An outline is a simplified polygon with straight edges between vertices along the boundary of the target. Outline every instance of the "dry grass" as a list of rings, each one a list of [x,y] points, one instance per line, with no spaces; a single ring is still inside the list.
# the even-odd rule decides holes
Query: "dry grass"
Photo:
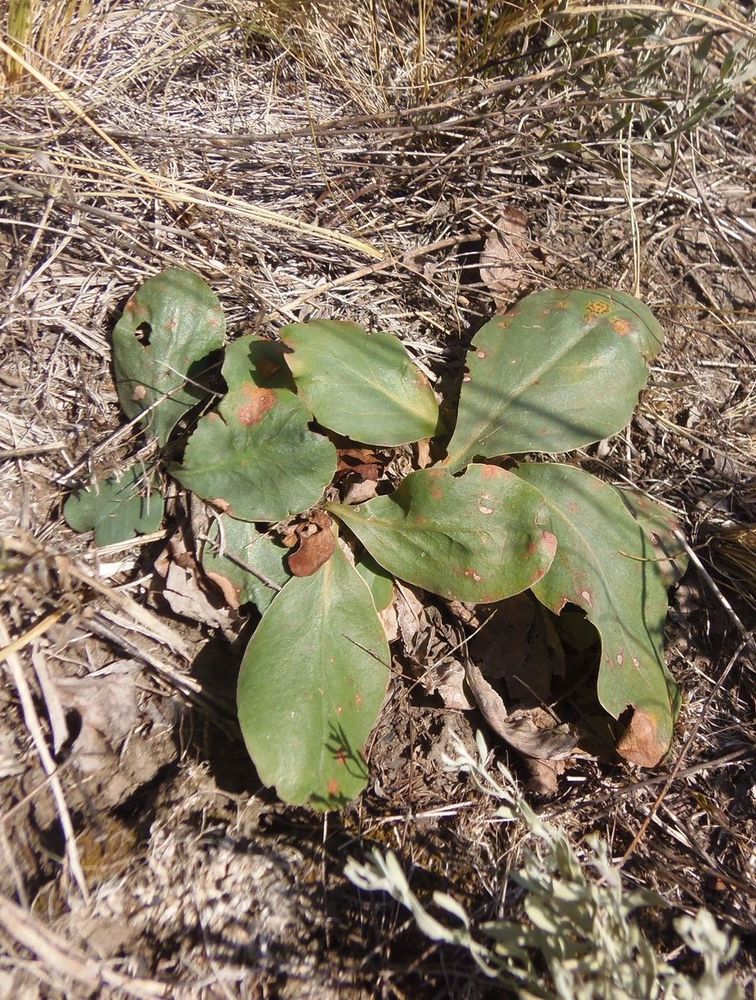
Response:
[[[756,27],[744,4],[469,3],[361,4],[101,0],[88,16],[62,22],[44,12],[0,103],[0,266],[3,270],[0,336],[0,516],[3,532],[1,611],[8,645],[0,727],[1,994],[51,997],[116,994],[200,997],[486,996],[488,983],[461,954],[425,943],[395,904],[358,895],[342,876],[344,859],[378,843],[402,853],[416,891],[449,890],[478,918],[498,916],[520,844],[490,818],[490,804],[439,765],[455,732],[471,742],[468,719],[421,703],[398,674],[370,751],[374,784],[355,806],[327,820],[281,806],[256,784],[234,733],[225,677],[239,654],[194,626],[145,609],[156,541],[99,554],[65,528],[59,511],[72,481],[126,466],[145,447],[132,427],[122,432],[109,359],[109,334],[120,304],[144,277],[175,263],[197,269],[221,295],[232,336],[322,314],[396,332],[439,385],[454,382],[470,335],[493,310],[477,270],[481,243],[505,205],[527,213],[530,256],[521,287],[634,287],[663,321],[669,338],[629,431],[582,454],[586,467],[642,488],[677,511],[698,554],[747,628],[753,627],[756,321],[753,58]],[[668,661],[685,694],[678,739],[668,774],[648,775],[592,760],[575,765],[547,811],[578,845],[588,831],[600,831],[624,866],[630,884],[655,888],[683,911],[705,904],[741,937],[740,975],[748,979],[755,928],[753,815],[754,661],[722,603],[693,571],[672,600]],[[133,727],[121,740],[97,740],[83,707],[59,683],[127,675]],[[662,950],[670,940],[668,916],[658,913],[647,929]],[[91,770],[71,750],[83,732],[90,740]]]

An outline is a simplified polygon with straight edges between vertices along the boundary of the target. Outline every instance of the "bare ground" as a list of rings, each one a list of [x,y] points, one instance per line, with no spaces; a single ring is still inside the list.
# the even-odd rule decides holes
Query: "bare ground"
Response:
[[[104,2],[51,40],[50,61],[33,60],[45,78],[15,81],[0,103],[2,320],[0,331],[0,515],[3,531],[0,637],[6,681],[0,694],[0,995],[11,997],[483,997],[498,991],[465,955],[425,940],[404,910],[380,896],[361,896],[342,874],[346,859],[381,844],[398,852],[419,895],[449,891],[479,920],[501,914],[514,899],[506,877],[523,846],[517,832],[492,821],[493,805],[441,765],[455,733],[470,744],[480,718],[445,710],[421,694],[398,656],[389,698],[369,748],[370,785],[358,802],[328,817],[283,806],[259,784],[238,735],[231,702],[241,645],[149,598],[155,560],[173,528],[105,553],[65,527],[60,508],[73,483],[123,468],[150,450],[122,418],[113,385],[109,339],[120,305],[144,278],[176,263],[199,271],[223,299],[231,337],[315,316],[343,317],[397,334],[440,387],[458,378],[469,338],[495,310],[490,284],[480,279],[481,249],[505,207],[523,212],[527,243],[496,292],[499,306],[542,286],[636,288],[665,326],[667,342],[629,430],[580,454],[583,466],[615,482],[632,483],[673,509],[721,594],[694,568],[672,596],[667,661],[685,696],[673,754],[658,774],[600,760],[577,759],[543,812],[566,827],[575,844],[598,830],[618,859],[633,845],[623,870],[630,886],[656,887],[675,909],[645,914],[647,930],[659,950],[674,952],[671,916],[704,905],[741,939],[738,973],[752,994],[756,909],[754,878],[754,661],[747,645],[754,607],[756,292],[754,93],[746,82],[718,92],[719,69],[734,43],[755,38],[741,6],[731,3],[695,29],[713,32],[708,62],[696,63],[689,4],[670,23],[657,11],[631,29],[600,9],[596,36],[588,36],[585,15],[562,16],[542,4],[492,23],[463,5],[317,5],[305,13],[296,5]]]

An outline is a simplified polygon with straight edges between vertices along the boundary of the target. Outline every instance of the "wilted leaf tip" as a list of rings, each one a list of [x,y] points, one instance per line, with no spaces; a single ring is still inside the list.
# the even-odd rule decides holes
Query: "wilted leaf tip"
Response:
[[[648,712],[639,709],[635,709],[625,732],[617,743],[617,751],[626,760],[644,767],[654,767],[659,764],[669,748],[666,743],[660,745],[658,733],[658,720]]]

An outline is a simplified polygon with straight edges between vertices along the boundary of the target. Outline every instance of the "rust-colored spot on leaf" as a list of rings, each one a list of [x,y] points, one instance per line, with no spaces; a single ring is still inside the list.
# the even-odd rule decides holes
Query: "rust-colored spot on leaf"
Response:
[[[657,720],[646,711],[637,709],[633,711],[629,725],[617,744],[617,751],[624,759],[644,767],[654,767],[660,763],[667,750],[667,746],[659,743]]]
[[[336,544],[336,540],[331,530],[332,520],[329,515],[322,511],[316,511],[308,522],[296,526],[294,530],[299,540],[299,548],[287,557],[288,568],[294,576],[303,577],[312,575],[326,563],[332,557]]]
[[[348,753],[346,749],[341,747],[335,752],[335,758],[338,763],[343,766],[346,766],[349,757]]]
[[[476,352],[476,356],[480,359],[485,359],[487,356],[487,352],[483,350],[477,350]]]
[[[612,328],[619,336],[625,336],[633,331],[633,325],[626,318],[615,318],[611,324]]]
[[[136,296],[132,296],[125,305],[124,309],[124,313],[128,313],[136,324],[139,320],[143,320],[149,317],[149,309],[143,304],[139,302]]]
[[[590,300],[586,307],[586,318],[588,319],[592,317],[604,315],[610,311],[610,304],[605,300]]]
[[[472,580],[476,583],[480,583],[482,579],[481,575],[477,573],[474,569],[470,568],[464,570],[464,576]]]
[[[264,416],[268,412],[276,405],[277,399],[276,393],[270,389],[257,387],[250,383],[245,383],[241,388],[241,393],[244,401],[239,405],[237,412],[237,418],[242,425],[247,427],[257,425]]]
[[[556,553],[558,545],[557,537],[552,532],[544,531],[542,537],[543,542],[549,554],[553,557]]]
[[[484,465],[483,468],[483,474],[482,472],[484,478],[498,478],[503,474],[503,470],[496,466],[490,465]]]
[[[339,782],[333,778],[329,780],[327,787],[328,795],[332,797],[336,797],[340,794],[341,790]]]

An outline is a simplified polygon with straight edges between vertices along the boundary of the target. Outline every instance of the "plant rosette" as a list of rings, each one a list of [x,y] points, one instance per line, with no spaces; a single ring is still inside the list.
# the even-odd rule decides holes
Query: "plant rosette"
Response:
[[[226,347],[222,373],[228,392],[194,424],[181,460],[168,466],[174,479],[221,512],[202,546],[201,565],[234,606],[253,602],[262,615],[242,659],[237,692],[238,715],[246,746],[260,776],[286,802],[327,809],[340,807],[361,792],[369,775],[363,749],[381,711],[389,682],[391,657],[380,614],[391,603],[394,580],[414,585],[445,600],[486,606],[528,591],[556,616],[569,606],[580,608],[600,639],[597,696],[606,713],[625,724],[616,749],[627,761],[654,767],[668,752],[680,696],[663,660],[669,566],[681,559],[659,542],[671,520],[662,506],[635,499],[573,465],[518,460],[499,465],[503,457],[569,452],[621,431],[632,417],[651,360],[662,346],[663,331],[645,304],[625,293],[603,290],[548,290],[529,295],[508,312],[487,322],[473,338],[454,425],[442,462],[410,472],[395,489],[357,504],[338,501],[332,484],[339,465],[336,439],[369,470],[373,448],[387,449],[444,436],[437,399],[426,377],[397,338],[341,321],[325,320],[287,325],[276,342],[246,335]],[[213,293],[194,272],[172,269],[146,282],[128,302],[114,334],[115,372],[122,405],[161,444],[207,395],[198,378],[222,343],[225,320]],[[295,518],[294,552],[276,543],[274,527]],[[131,488],[127,535],[141,529]],[[90,514],[69,522],[80,531],[102,522]],[[107,517],[111,520],[120,494],[106,488]],[[364,551],[355,563],[349,545]]]

